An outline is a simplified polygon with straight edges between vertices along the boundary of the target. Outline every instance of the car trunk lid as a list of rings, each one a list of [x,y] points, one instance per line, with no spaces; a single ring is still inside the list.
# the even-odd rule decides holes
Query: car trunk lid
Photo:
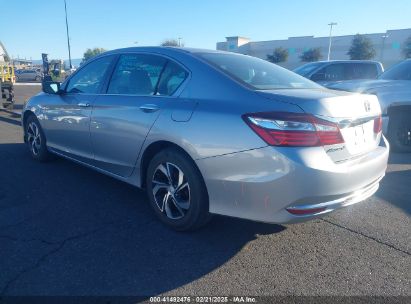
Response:
[[[337,123],[344,139],[344,143],[330,146],[324,146],[325,152],[336,162],[344,161],[367,153],[375,149],[379,144],[381,137],[381,132],[375,132],[374,127],[381,113],[381,109],[377,97],[373,95],[355,94],[339,91],[325,90],[288,89],[284,90],[257,91],[258,94],[268,99],[285,102],[299,106],[305,112],[326,120]]]

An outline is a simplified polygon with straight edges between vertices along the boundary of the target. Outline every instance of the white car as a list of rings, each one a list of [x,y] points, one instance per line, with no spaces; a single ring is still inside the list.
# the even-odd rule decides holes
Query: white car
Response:
[[[394,66],[379,76],[377,80],[363,81],[365,80],[350,81],[346,81],[325,85],[329,88],[332,89],[363,93],[373,94],[377,96],[381,104],[383,121],[383,133],[387,135],[393,151],[402,152],[411,152],[411,58]]]

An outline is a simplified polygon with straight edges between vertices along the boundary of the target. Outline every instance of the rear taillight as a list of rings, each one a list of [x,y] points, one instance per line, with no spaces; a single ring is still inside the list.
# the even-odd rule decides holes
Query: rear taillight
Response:
[[[374,133],[378,134],[379,133],[382,131],[382,119],[381,114],[380,116],[374,119]]]
[[[245,122],[268,144],[274,146],[319,146],[339,144],[344,142],[338,125],[332,122],[318,118],[312,115],[296,113],[280,112],[270,112],[268,113],[257,113],[242,115]]]

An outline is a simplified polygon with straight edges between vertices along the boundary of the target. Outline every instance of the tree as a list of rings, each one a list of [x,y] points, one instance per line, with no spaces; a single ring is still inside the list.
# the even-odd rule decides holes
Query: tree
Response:
[[[405,41],[403,49],[403,54],[406,59],[411,58],[411,36]]]
[[[165,40],[159,45],[164,46],[181,47],[185,46],[178,41],[180,40],[174,39],[167,39]]]
[[[95,56],[100,54],[106,51],[104,48],[95,48],[91,49],[89,48],[84,52],[83,57],[82,63],[83,61],[83,63],[87,61]]]
[[[287,61],[289,54],[288,50],[281,47],[277,47],[279,48],[275,48],[272,55],[268,54],[267,56],[267,60],[273,63],[278,63]]]
[[[347,54],[348,55],[349,55],[351,60],[369,60],[374,58],[376,54],[376,52],[374,46],[369,38],[363,35],[358,34],[353,38],[351,46]]]
[[[306,62],[310,62],[317,61],[323,57],[321,53],[320,48],[311,48],[307,50],[303,52],[303,53],[300,57],[301,61]]]

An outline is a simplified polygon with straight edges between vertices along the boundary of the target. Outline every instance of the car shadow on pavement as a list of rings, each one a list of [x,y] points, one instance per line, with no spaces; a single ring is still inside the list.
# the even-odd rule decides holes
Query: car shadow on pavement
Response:
[[[156,295],[170,291],[202,278],[211,272],[219,271],[220,266],[229,262],[241,249],[260,236],[282,232],[286,227],[217,216],[203,229],[189,233],[178,233],[167,228],[156,219],[148,204],[144,192],[133,187],[76,164],[59,158],[44,164],[37,163],[31,159],[23,144],[2,144],[0,148],[0,167],[9,174],[0,174],[0,247],[9,248],[7,255],[13,255],[12,259],[0,255],[0,295],[112,295],[143,296]]]
[[[411,174],[411,169],[407,170],[397,171],[391,171],[387,172],[384,178],[381,183],[380,188],[376,194],[376,196],[393,205],[407,213],[409,215],[411,215],[411,200],[410,196]]]
[[[21,126],[21,122],[18,120],[12,119],[14,118],[9,118],[1,116],[0,117],[0,122],[3,122],[18,126]],[[11,117],[17,118],[15,117],[18,116],[13,113],[8,113],[11,114]]]

